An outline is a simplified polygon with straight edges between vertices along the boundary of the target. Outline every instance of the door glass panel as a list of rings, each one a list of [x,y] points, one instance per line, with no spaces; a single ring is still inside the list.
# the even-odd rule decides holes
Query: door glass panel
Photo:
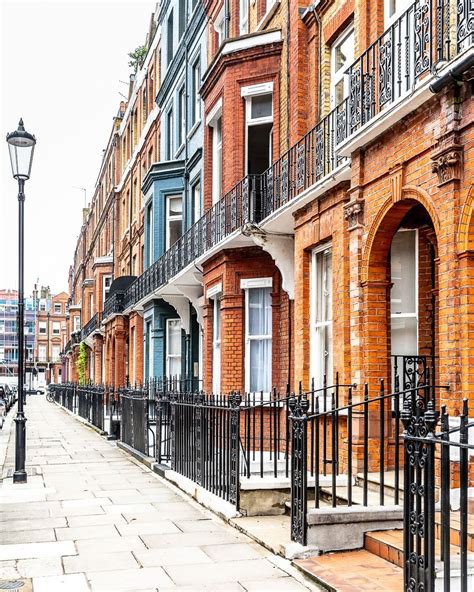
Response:
[[[391,248],[391,279],[392,283],[391,298],[391,315],[411,313],[416,314],[416,286],[417,282],[416,273],[416,231],[399,231],[394,235]]]

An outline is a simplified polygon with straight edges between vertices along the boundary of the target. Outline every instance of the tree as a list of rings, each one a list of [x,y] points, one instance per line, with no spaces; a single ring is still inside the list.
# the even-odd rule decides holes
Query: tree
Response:
[[[145,58],[148,50],[146,44],[138,47],[127,55],[131,58],[128,64],[133,69],[135,75],[143,64]]]
[[[76,362],[76,368],[78,376],[79,384],[83,386],[86,382],[86,374],[87,356],[86,345],[82,342],[80,345],[78,358]]]

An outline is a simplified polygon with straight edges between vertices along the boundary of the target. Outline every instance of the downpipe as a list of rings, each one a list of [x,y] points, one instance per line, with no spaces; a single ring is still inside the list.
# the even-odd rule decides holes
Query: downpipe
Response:
[[[446,86],[452,82],[461,82],[463,74],[472,67],[474,66],[474,52],[469,52],[460,62],[450,69],[438,79],[429,86],[431,92],[436,94],[442,90]]]

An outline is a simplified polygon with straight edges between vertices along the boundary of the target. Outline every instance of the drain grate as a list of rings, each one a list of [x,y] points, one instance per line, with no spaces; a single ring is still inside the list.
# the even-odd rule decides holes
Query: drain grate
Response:
[[[17,590],[25,585],[25,582],[20,580],[14,580],[6,581],[2,580],[4,581],[0,581],[0,590]]]

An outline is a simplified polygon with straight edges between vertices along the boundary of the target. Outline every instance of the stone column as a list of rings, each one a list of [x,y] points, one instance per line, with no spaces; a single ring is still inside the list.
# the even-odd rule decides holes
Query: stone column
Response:
[[[103,354],[103,344],[104,340],[102,335],[96,334],[93,338],[93,344],[94,366],[94,383],[98,384],[102,383],[102,376]]]

